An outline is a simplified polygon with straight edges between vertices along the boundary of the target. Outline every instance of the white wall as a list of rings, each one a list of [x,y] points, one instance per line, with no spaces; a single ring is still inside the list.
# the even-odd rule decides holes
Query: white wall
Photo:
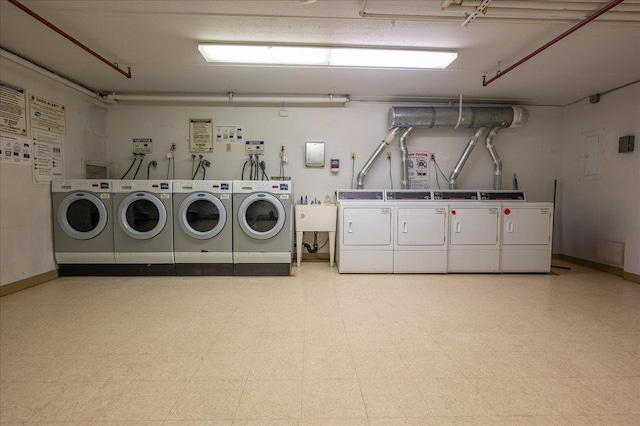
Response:
[[[56,269],[53,249],[50,192],[50,186],[46,184],[33,184],[32,167],[0,162],[0,286],[41,274]],[[93,105],[89,98],[52,80],[5,59],[0,59],[0,73],[2,80],[26,89],[27,93],[37,95],[64,105],[66,110],[66,126],[67,132],[64,138],[64,174],[66,178],[84,178],[84,162],[106,163],[106,109],[100,106]]]
[[[387,133],[387,114],[390,104],[352,103],[345,107],[287,108],[288,117],[279,117],[280,107],[261,107],[111,106],[109,112],[109,164],[112,178],[120,178],[131,164],[132,138],[153,138],[153,154],[146,157],[137,179],[146,178],[147,163],[153,159],[159,162],[158,168],[151,171],[151,178],[166,178],[168,163],[166,156],[172,142],[177,144],[176,160],[176,179],[190,179],[192,165],[188,146],[189,118],[213,118],[214,125],[235,125],[243,127],[245,140],[264,140],[266,147],[265,159],[269,176],[278,175],[278,156],[280,145],[284,143],[289,162],[285,167],[285,175],[292,176],[296,198],[303,196],[323,200],[326,194],[333,196],[337,189],[351,187],[352,174],[356,175]],[[495,145],[503,161],[503,189],[511,189],[513,174],[517,173],[521,189],[525,189],[531,201],[553,201],[553,182],[557,177],[562,134],[562,108],[530,107],[530,120],[522,129],[503,129],[495,139]],[[475,129],[453,130],[425,130],[416,130],[408,140],[409,151],[433,151],[447,177]],[[205,156],[212,164],[207,173],[207,179],[240,179],[242,166],[246,159],[243,144],[234,144],[230,153],[225,151],[226,144],[215,143],[214,152]],[[482,141],[477,146],[459,178],[459,188],[490,189],[493,184],[493,164]],[[384,156],[374,165],[365,181],[365,188],[390,188],[389,168],[391,164],[394,188],[399,188],[401,182],[400,155],[397,139],[387,148],[392,154],[391,162]],[[324,141],[326,146],[326,166],[322,168],[304,168],[304,145],[306,141]],[[329,161],[332,157],[340,159],[340,171],[337,175],[330,172]],[[356,152],[355,171],[352,173],[351,151]],[[437,188],[435,173],[431,173],[432,187]],[[447,188],[446,179],[439,177],[442,187]]]
[[[624,271],[640,275],[640,156],[638,142],[640,135],[640,84],[636,84],[603,96],[598,104],[583,102],[565,108],[564,145],[562,157],[563,194],[562,198],[563,220],[562,253],[587,260],[597,261],[597,242],[603,240],[625,243]],[[604,155],[601,159],[601,179],[590,180],[584,178],[585,137],[594,133],[599,133]],[[636,135],[636,150],[632,153],[618,153],[618,138],[627,135]]]

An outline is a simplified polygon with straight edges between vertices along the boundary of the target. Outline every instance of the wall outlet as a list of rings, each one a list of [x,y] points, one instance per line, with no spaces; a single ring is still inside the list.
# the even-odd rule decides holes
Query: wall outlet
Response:
[[[355,160],[356,156],[356,152],[351,152],[350,155],[351,160]]]
[[[391,159],[392,155],[393,154],[389,151],[386,152],[387,159]]]
[[[172,143],[170,147],[170,151],[173,152],[177,151],[176,150],[176,144],[174,143]]]

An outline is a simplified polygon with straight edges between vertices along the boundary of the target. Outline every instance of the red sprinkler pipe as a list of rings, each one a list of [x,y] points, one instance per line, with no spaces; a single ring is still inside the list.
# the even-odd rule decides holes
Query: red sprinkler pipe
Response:
[[[8,0],[9,2],[48,27],[78,46],[98,59],[128,78],[132,78],[130,66],[126,72],[120,68],[117,63],[113,63],[108,60],[76,39],[42,17],[37,14],[33,11],[20,3],[16,0]]]
[[[591,15],[579,23],[528,55],[503,71],[498,71],[495,76],[486,81],[486,76],[483,76],[483,85],[485,87],[505,74],[527,61],[556,43],[571,34],[616,6],[623,2],[625,0],[615,0]]]

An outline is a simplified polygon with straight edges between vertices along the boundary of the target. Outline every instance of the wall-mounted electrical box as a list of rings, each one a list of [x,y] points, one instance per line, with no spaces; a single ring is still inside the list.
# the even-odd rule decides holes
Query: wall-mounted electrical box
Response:
[[[618,152],[620,153],[629,152],[633,152],[634,150],[635,140],[635,136],[631,135],[627,135],[629,136],[624,136],[619,138],[619,148]]]
[[[340,172],[339,171],[339,159],[331,159],[330,162],[331,172],[336,173]]]
[[[245,141],[245,154],[248,155],[264,155],[264,141]]]
[[[325,151],[324,142],[306,142],[305,149],[305,163],[306,167],[324,167],[325,163]]]
[[[152,138],[133,138],[133,153],[138,154],[140,153],[145,154],[152,154]]]

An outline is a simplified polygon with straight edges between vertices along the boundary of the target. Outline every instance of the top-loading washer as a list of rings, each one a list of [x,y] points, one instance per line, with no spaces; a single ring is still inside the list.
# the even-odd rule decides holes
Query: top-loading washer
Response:
[[[108,180],[54,180],[51,185],[55,257],[61,276],[78,275],[116,275],[113,236],[112,203],[111,188],[112,182]]]
[[[175,275],[173,242],[172,182],[167,180],[123,180],[113,182],[114,242],[115,258],[119,275]]]
[[[386,201],[393,206],[395,215],[394,234],[394,250],[393,269],[394,273],[447,273],[447,237],[448,203],[434,201],[431,190],[421,190],[401,189],[401,190],[386,190]]]
[[[174,250],[176,275],[233,275],[232,226],[232,181],[206,180],[174,180],[173,184]]]
[[[393,210],[392,205],[385,203],[385,190],[337,190],[338,212],[336,261],[340,273],[393,273],[393,255]]]
[[[251,181],[239,180],[233,182],[233,248],[234,274],[259,276],[263,275],[280,276],[288,276],[291,272],[293,245],[293,184],[289,181]]]

